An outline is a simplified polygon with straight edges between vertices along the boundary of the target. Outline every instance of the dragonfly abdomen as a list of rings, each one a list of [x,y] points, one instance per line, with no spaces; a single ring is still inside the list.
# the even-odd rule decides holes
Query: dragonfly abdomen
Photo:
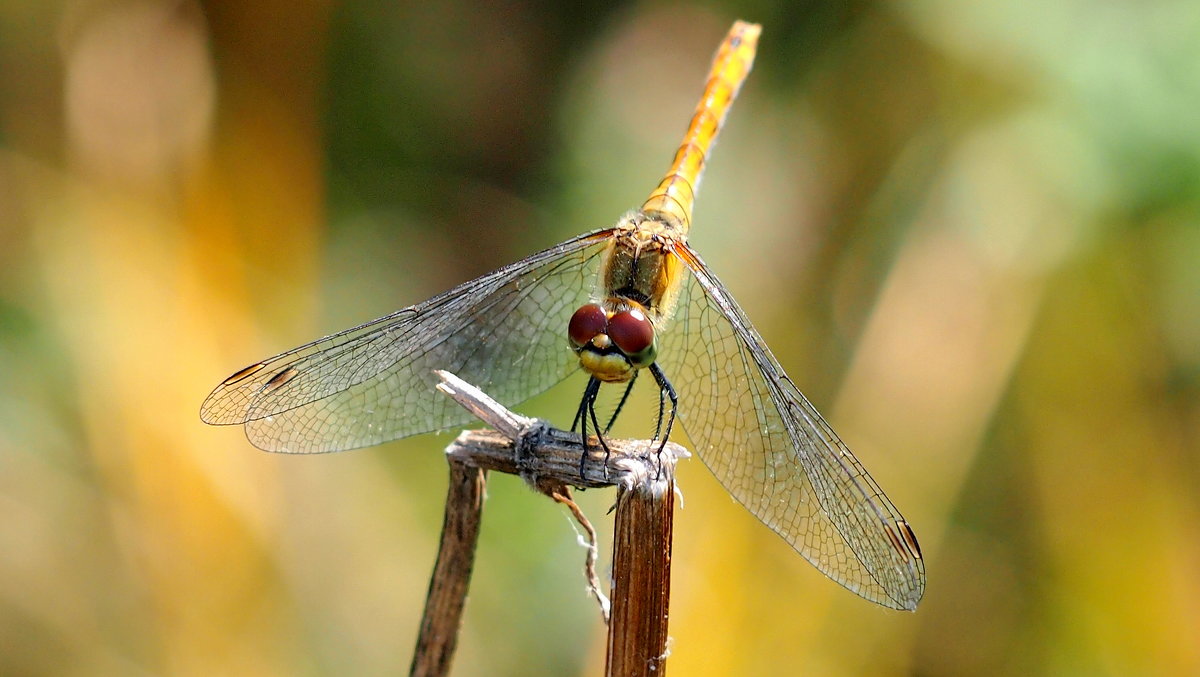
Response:
[[[703,93],[669,170],[643,204],[642,211],[650,216],[665,215],[677,221],[685,234],[690,227],[695,195],[708,155],[730,107],[752,66],[761,26],[739,21],[717,50],[717,54]]]

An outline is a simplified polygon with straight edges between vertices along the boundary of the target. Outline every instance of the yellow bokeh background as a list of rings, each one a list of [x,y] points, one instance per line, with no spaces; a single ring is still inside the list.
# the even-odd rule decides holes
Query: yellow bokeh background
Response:
[[[8,0],[0,4],[0,675],[368,675],[406,672],[440,528],[448,435],[427,436],[342,454],[288,458],[255,451],[236,430],[205,427],[196,415],[202,398],[227,374],[262,357],[395,310],[577,233],[609,224],[653,188],[687,123],[712,52],[735,17],[764,24],[758,60],[716,148],[699,197],[692,242],[735,294],[793,378],[836,427],[912,524],[925,550],[929,588],[915,615],[876,608],[828,581],[730,499],[696,459],[684,464],[676,523],[669,671],[682,675],[1200,675],[1200,62],[1200,4],[1186,0],[1055,3],[935,0],[816,2],[444,3]],[[583,553],[564,511],[507,477],[493,477],[455,675],[601,675],[604,631],[582,580]],[[577,382],[529,405],[528,412],[568,425]],[[606,538],[611,492],[591,492],[581,499]]]

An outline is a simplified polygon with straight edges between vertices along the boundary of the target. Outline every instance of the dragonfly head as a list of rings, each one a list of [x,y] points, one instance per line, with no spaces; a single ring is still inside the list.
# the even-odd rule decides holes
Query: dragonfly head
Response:
[[[568,335],[572,348],[578,355],[582,367],[601,381],[612,382],[627,382],[638,369],[646,367],[656,361],[657,349],[653,324],[640,307],[623,308],[614,312],[608,312],[598,304],[588,304],[579,308],[572,316],[568,328]]]

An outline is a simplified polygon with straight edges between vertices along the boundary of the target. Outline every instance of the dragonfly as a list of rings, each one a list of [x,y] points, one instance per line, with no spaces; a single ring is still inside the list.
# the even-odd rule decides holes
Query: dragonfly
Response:
[[[436,297],[245,367],[221,382],[202,404],[201,420],[214,425],[242,425],[250,442],[263,450],[292,453],[336,452],[464,425],[472,418],[449,399],[434,395],[435,369],[449,371],[485,390],[500,403],[513,407],[583,370],[589,378],[576,417],[586,444],[589,420],[602,446],[604,433],[595,414],[596,395],[604,384],[625,384],[626,393],[639,372],[649,370],[659,390],[659,431],[665,444],[676,418],[702,460],[732,496],[825,575],[865,599],[895,609],[914,610],[923,595],[926,570],[914,531],[849,449],[787,375],[730,292],[688,243],[696,192],[706,162],[729,109],[751,69],[762,27],[738,20],[718,48],[700,100],[667,173],[639,209],[626,213],[615,225],[578,236],[462,284]],[[664,401],[671,400],[664,432]]]

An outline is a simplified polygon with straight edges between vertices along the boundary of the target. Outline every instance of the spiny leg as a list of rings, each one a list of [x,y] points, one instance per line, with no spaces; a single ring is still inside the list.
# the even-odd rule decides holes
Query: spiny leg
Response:
[[[595,423],[594,404],[601,382],[593,376],[589,380],[584,392],[572,426],[572,432],[576,429],[576,425],[580,426],[581,439],[583,451],[580,462],[580,477],[584,478],[584,470],[588,452],[587,428],[589,412],[598,433],[600,427]],[[607,448],[601,437],[601,443]]]
[[[589,383],[585,388],[584,394],[581,400],[572,424],[570,428],[570,432],[575,432],[582,423],[586,430],[586,423],[585,414],[586,410],[584,404],[586,402],[588,389],[591,389],[591,381],[596,379],[592,378]]]
[[[600,444],[604,451],[604,463],[603,467],[604,475],[604,479],[608,479],[608,463],[611,453],[604,436],[600,429],[595,410],[596,393],[599,388],[599,383],[597,380],[597,385],[596,392],[593,392],[588,408],[593,425],[596,430],[597,437]],[[586,437],[585,439],[585,460],[586,458]],[[582,460],[581,463],[581,477],[583,476],[582,469]]]
[[[664,418],[665,404],[665,390],[660,387],[658,393],[659,401],[655,434],[653,439],[658,440],[662,431],[662,426]]]
[[[660,389],[660,400],[664,392],[671,401],[671,412],[667,422],[666,430],[663,436],[657,453],[659,458],[659,471],[661,474],[661,455],[669,438],[676,418],[678,406],[678,397],[674,388],[657,363],[653,363],[649,367],[653,376]]]
[[[617,417],[622,410],[631,392],[640,370],[634,372],[632,377],[628,382],[623,394],[608,422],[603,433],[608,434]]]

